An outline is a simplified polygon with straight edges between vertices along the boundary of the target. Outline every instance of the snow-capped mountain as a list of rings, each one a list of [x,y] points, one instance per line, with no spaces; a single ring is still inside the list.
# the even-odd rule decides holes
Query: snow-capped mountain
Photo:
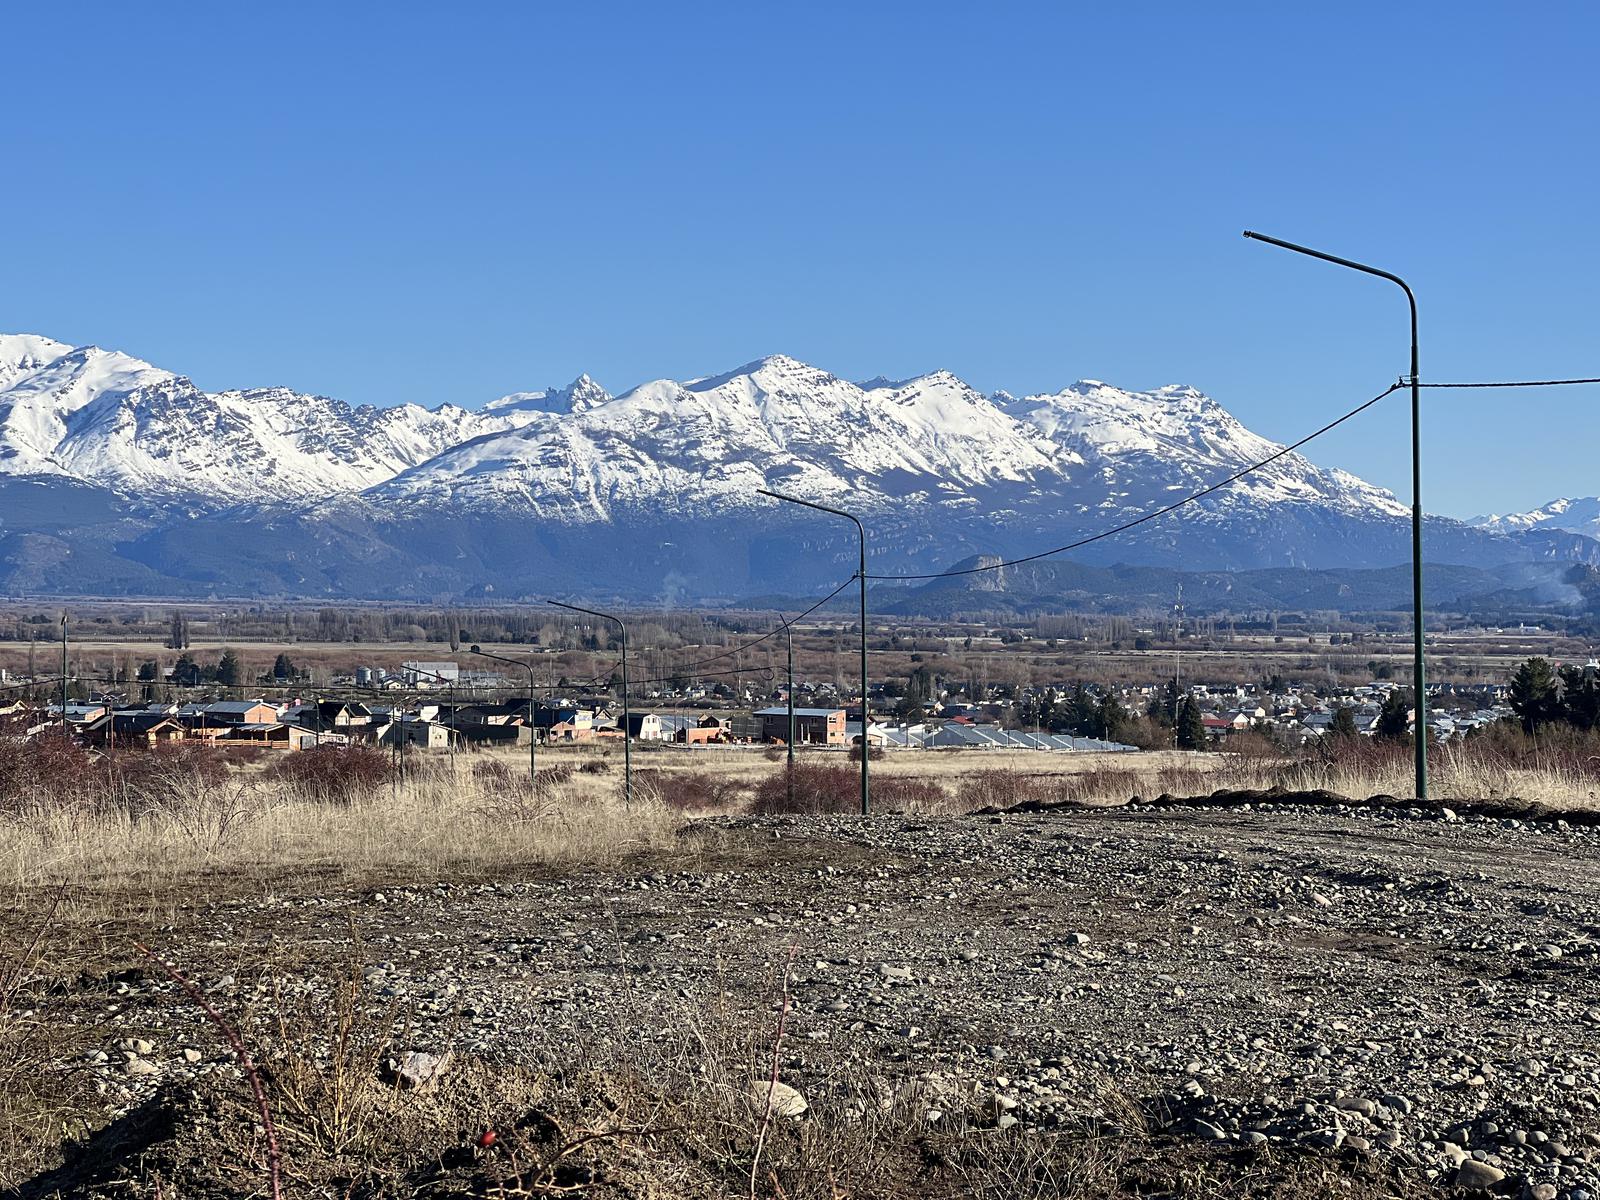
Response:
[[[490,509],[513,508],[564,521],[604,521],[630,509],[746,509],[756,502],[756,488],[791,487],[818,499],[947,503],[969,501],[973,489],[1054,477],[1054,450],[1049,442],[946,372],[871,391],[786,357],[774,355],[719,376],[680,383],[665,379],[643,384],[605,403],[572,410],[564,420],[542,420],[452,449],[372,490],[373,496]]]
[[[1476,527],[1499,532],[1518,532],[1532,530],[1558,530],[1600,538],[1600,497],[1557,499],[1537,509],[1522,513],[1484,516],[1472,519],[1470,523]]]
[[[609,402],[612,398],[608,392],[585,373],[565,388],[550,388],[537,392],[517,392],[490,401],[484,405],[483,412],[499,416],[530,413],[561,414],[586,411]]]
[[[278,387],[205,393],[187,379],[120,352],[91,347],[74,348],[26,334],[0,339],[0,473],[18,476],[63,476],[105,487],[135,500],[201,508],[250,503],[315,499],[368,488],[467,439],[510,427],[516,418],[471,412],[448,405],[432,411],[415,405],[355,408],[335,400]]]
[[[869,519],[873,573],[935,572],[972,555],[1023,556],[1090,535],[1220,481],[1280,450],[1198,391],[1177,385],[1138,393],[1087,380],[1050,394],[985,396],[947,371],[857,384],[778,354],[705,379],[649,381],[614,397],[585,374],[566,387],[509,394],[475,408],[361,407],[280,387],[204,393],[187,378],[121,353],[17,334],[0,337],[0,578],[34,587],[106,576],[122,591],[193,584],[304,594],[446,595],[558,588],[730,596],[778,588],[803,590],[853,564],[854,531],[839,522],[757,496],[766,487],[845,507]],[[1205,568],[1386,566],[1407,560],[1406,507],[1382,489],[1291,452],[1196,504],[1081,551],[1082,561]],[[1465,563],[1582,557],[1600,549],[1587,538],[1504,527],[1478,530],[1442,518],[1430,522],[1430,558]]]

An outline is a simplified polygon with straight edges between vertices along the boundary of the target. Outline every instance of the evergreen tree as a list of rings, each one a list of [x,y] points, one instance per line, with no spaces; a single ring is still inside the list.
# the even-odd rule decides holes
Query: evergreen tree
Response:
[[[298,672],[286,652],[281,652],[276,656],[273,667],[272,675],[275,679],[284,680],[294,678]]]
[[[1097,721],[1098,709],[1093,699],[1081,683],[1075,686],[1065,717],[1065,727],[1072,733],[1079,736],[1091,736]],[[1062,723],[1058,717],[1056,722],[1052,724],[1052,730]]]
[[[1600,675],[1592,669],[1570,665],[1560,668],[1561,704],[1564,719],[1578,729],[1590,730],[1600,726]]]
[[[1330,734],[1333,738],[1346,740],[1355,738],[1359,735],[1353,707],[1348,705],[1340,705],[1335,709],[1330,730]]]
[[[1201,750],[1207,747],[1207,736],[1203,720],[1203,713],[1199,703],[1192,698],[1185,696],[1179,702],[1177,729],[1177,748],[1185,750]]]
[[[1181,719],[1182,709],[1176,680],[1168,680],[1164,687],[1154,693],[1146,710],[1147,717],[1165,726],[1172,726]]]
[[[1128,720],[1128,713],[1109,689],[1102,698],[1095,714],[1095,732],[1093,736],[1104,739],[1114,739],[1121,728]]]
[[[190,645],[186,619],[181,611],[175,611],[171,615],[168,639],[166,643],[168,648],[179,650],[187,649]]]
[[[1518,667],[1511,680],[1509,703],[1521,722],[1524,732],[1531,733],[1541,726],[1559,720],[1562,715],[1556,675],[1550,663],[1542,657],[1532,657]]]
[[[227,686],[236,686],[240,683],[241,671],[240,663],[230,648],[223,652],[215,672],[215,677],[218,682]]]
[[[1408,738],[1411,695],[1408,690],[1396,689],[1389,693],[1380,710],[1374,734],[1377,739],[1387,741],[1404,741]]]

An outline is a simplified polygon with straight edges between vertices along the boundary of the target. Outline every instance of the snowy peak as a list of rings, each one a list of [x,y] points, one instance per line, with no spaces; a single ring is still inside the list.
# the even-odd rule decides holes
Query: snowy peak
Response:
[[[1478,517],[1473,519],[1470,524],[1493,532],[1512,533],[1536,529],[1571,532],[1600,538],[1600,497],[1579,498],[1559,498],[1529,512]]]
[[[921,507],[966,521],[1032,519],[1044,527],[1072,514],[1128,510],[1209,484],[1278,450],[1197,389],[1177,384],[1137,393],[1087,379],[1056,392],[1016,398],[1002,392],[986,396],[948,370],[858,384],[781,353],[721,373],[685,381],[654,379],[614,397],[586,374],[564,387],[506,395],[480,408],[360,407],[279,387],[205,393],[187,379],[116,351],[72,347],[35,335],[0,336],[0,474],[70,476],[189,510],[268,502],[310,503],[357,492],[466,509],[537,513],[564,522],[609,521],[628,510],[749,511],[756,488],[779,485],[885,512]],[[1403,515],[1405,510],[1386,492],[1291,453],[1206,504],[1295,502],[1348,513]]]
[[[502,418],[525,414],[535,416],[539,414],[559,415],[587,411],[610,402],[612,396],[586,373],[581,375],[565,388],[550,388],[543,391],[512,393],[488,402],[482,411]]]
[[[0,334],[0,388],[4,388],[21,375],[43,367],[73,350],[71,346],[40,335],[24,334]]]

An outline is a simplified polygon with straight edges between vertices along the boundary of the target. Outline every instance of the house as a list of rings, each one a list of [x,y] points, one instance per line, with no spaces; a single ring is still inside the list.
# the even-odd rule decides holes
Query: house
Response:
[[[296,717],[296,723],[315,729],[347,732],[351,727],[371,725],[372,713],[363,703],[353,701],[319,700],[312,704],[302,705]]]
[[[103,703],[81,703],[68,700],[65,709],[65,714],[68,725],[80,729],[102,718],[110,711],[109,706]],[[62,705],[54,704],[47,709],[47,716],[59,722],[62,716]]]
[[[273,749],[298,750],[315,747],[319,742],[319,732],[280,721],[249,722],[227,727],[216,740],[216,744],[226,747],[256,745]]]
[[[638,740],[671,740],[671,728],[663,723],[663,715],[652,712],[628,713],[627,718],[627,733],[629,737]]]
[[[396,744],[427,749],[448,749],[453,738],[460,739],[460,734],[446,725],[409,716],[402,716],[397,720],[384,727],[377,740],[380,745],[392,746]]]
[[[525,724],[485,721],[462,721],[452,725],[460,741],[472,745],[525,746],[533,739],[533,730]]]
[[[85,737],[91,744],[117,748],[148,748],[183,740],[186,734],[184,727],[173,717],[165,713],[145,710],[125,710],[108,713],[84,728]]]
[[[233,725],[276,723],[280,718],[280,711],[276,706],[258,699],[243,701],[230,701],[185,705],[179,710],[178,719],[188,727],[214,728]]]
[[[459,682],[461,671],[459,664],[449,661],[418,661],[402,663],[402,673],[407,687],[421,687],[453,685]]]
[[[844,709],[796,708],[794,712],[795,726],[795,745],[846,745],[846,713]],[[762,721],[761,741],[782,744],[787,742],[789,710],[785,707],[770,707],[756,711],[753,715]]]

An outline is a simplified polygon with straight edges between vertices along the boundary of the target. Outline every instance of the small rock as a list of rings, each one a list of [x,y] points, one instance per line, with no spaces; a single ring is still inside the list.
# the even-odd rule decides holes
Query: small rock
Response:
[[[1456,1178],[1457,1185],[1469,1190],[1480,1191],[1488,1191],[1505,1178],[1504,1172],[1488,1164],[1470,1158],[1462,1161],[1457,1171]]]
[[[407,1051],[397,1059],[390,1059],[389,1070],[393,1078],[405,1087],[422,1088],[433,1084],[447,1068],[452,1057],[450,1050],[439,1053],[420,1051]]]
[[[770,1100],[772,1116],[785,1119],[797,1119],[807,1111],[809,1106],[805,1096],[797,1089],[781,1082],[757,1079],[751,1081],[749,1088],[750,1099],[760,1108],[765,1109]]]

